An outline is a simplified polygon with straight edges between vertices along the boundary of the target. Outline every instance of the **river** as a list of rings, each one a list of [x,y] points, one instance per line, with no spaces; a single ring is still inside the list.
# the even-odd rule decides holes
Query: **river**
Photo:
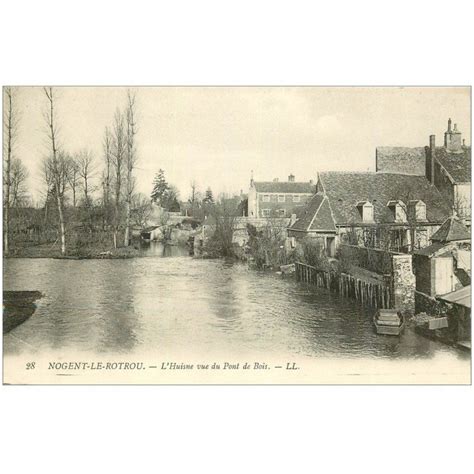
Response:
[[[355,301],[339,297],[324,289],[316,289],[272,273],[255,271],[240,263],[189,258],[186,249],[152,244],[146,258],[111,260],[5,259],[4,264],[4,289],[9,290],[39,290],[44,294],[34,315],[3,338],[5,355],[33,352],[83,352],[97,354],[175,354],[192,352],[199,355],[224,354],[234,357],[250,354],[254,357],[278,357],[290,361],[292,357],[426,359],[442,354],[467,364],[470,354],[425,338],[408,329],[402,337],[378,336],[373,331],[370,312]]]

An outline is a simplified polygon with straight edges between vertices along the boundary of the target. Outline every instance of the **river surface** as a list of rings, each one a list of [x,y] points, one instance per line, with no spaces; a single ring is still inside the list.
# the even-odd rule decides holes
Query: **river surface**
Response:
[[[9,290],[39,290],[44,294],[34,315],[3,338],[5,355],[47,351],[128,354],[165,354],[169,353],[224,354],[237,357],[247,354],[255,356],[276,356],[286,360],[296,356],[309,357],[354,358],[427,359],[439,354],[449,355],[451,359],[467,361],[470,354],[417,335],[408,329],[402,337],[378,336],[373,331],[370,312],[353,300],[342,298],[324,289],[316,289],[272,273],[255,271],[240,263],[227,263],[221,260],[204,260],[189,258],[186,249],[157,245],[150,246],[148,257],[134,259],[108,260],[4,259],[4,289]]]

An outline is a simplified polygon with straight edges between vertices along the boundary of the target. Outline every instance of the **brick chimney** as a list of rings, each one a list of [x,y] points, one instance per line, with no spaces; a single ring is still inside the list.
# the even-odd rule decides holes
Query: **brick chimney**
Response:
[[[291,173],[288,177],[288,182],[295,182],[295,176],[292,174]]]
[[[454,124],[454,128],[451,130],[451,118],[448,121],[448,128],[444,135],[444,146],[448,152],[455,153],[462,152],[462,137],[461,133],[457,128],[457,124]]]
[[[428,178],[431,184],[434,184],[435,176],[435,168],[434,164],[435,158],[435,135],[430,135],[429,142],[429,174]],[[448,128],[450,125],[449,123]]]

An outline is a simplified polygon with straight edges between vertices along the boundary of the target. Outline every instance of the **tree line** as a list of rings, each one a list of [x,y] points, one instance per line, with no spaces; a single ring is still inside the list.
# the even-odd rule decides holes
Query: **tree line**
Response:
[[[21,138],[20,127],[21,123],[19,101],[20,89],[8,87],[4,89],[4,175],[4,254],[33,245],[52,244],[49,249],[59,249],[62,255],[129,247],[133,227],[145,228],[153,212],[152,203],[168,212],[180,212],[184,215],[216,227],[216,233],[227,252],[230,246],[231,226],[234,217],[243,215],[242,203],[237,195],[231,198],[223,194],[215,198],[210,186],[201,192],[195,180],[191,180],[188,200],[181,201],[177,187],[167,182],[164,170],[160,169],[153,180],[151,196],[147,196],[136,191],[136,170],[139,156],[137,142],[138,127],[136,94],[130,90],[126,92],[122,106],[117,108],[109,124],[103,129],[102,148],[99,157],[86,147],[73,151],[66,141],[63,131],[65,122],[60,109],[61,101],[60,90],[53,87],[45,87],[40,90],[43,110],[42,123],[37,126],[42,131],[46,148],[40,164],[40,175],[34,177],[41,182],[40,205],[34,208],[29,198],[27,182],[29,174],[19,155],[18,143]]]
[[[22,213],[29,224],[27,228],[40,236],[55,235],[63,256],[72,247],[81,244],[81,237],[93,244],[95,239],[112,244],[114,248],[130,246],[131,227],[136,224],[135,215],[146,219],[146,213],[138,212],[149,204],[147,197],[136,192],[135,172],[138,159],[136,136],[138,132],[136,94],[128,89],[125,99],[125,105],[117,108],[109,126],[104,129],[102,155],[98,157],[86,148],[72,152],[64,141],[61,129],[63,122],[58,109],[60,98],[57,88],[45,86],[41,91],[43,98],[43,122],[41,126],[47,146],[47,151],[41,162],[42,204],[41,219],[40,212],[32,212],[27,191],[28,171],[17,155],[20,123],[20,113],[18,103],[18,90],[6,86],[4,90],[4,170],[3,174],[4,190],[3,196],[4,218],[4,253],[9,254],[15,233],[11,228],[12,221],[21,219]]]

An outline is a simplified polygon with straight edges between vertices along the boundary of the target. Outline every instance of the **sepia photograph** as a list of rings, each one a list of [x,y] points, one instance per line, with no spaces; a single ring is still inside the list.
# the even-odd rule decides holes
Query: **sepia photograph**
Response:
[[[0,409],[3,472],[89,473],[296,473],[400,474],[400,470],[436,474],[469,470],[473,449],[471,274],[472,140],[472,2],[361,1],[225,2],[214,0],[165,2],[23,0],[0,3],[2,134],[2,315]]]
[[[3,86],[3,384],[471,384],[471,87],[151,86],[11,86]]]

